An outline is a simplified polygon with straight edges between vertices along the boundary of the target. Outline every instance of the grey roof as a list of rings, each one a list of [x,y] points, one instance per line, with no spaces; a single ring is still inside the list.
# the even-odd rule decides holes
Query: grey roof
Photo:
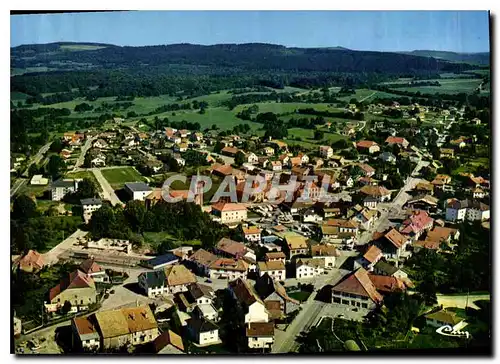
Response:
[[[215,323],[207,319],[203,318],[194,317],[186,321],[188,325],[188,326],[198,333],[211,331],[216,330],[220,329],[219,328]]]
[[[399,270],[398,268],[386,262],[382,261],[379,260],[374,266],[374,268],[383,272],[391,276]]]
[[[53,182],[52,182],[51,186],[52,188],[57,187],[74,187],[75,183],[75,181],[73,180],[58,180]]]
[[[145,183],[143,182],[127,182],[129,183],[125,183],[125,187],[126,187],[130,190],[135,192],[144,191],[152,191],[152,188]]]
[[[148,287],[155,288],[160,287],[165,285],[166,276],[164,271],[162,270],[157,270],[159,271],[146,272],[140,273],[145,276]]]
[[[178,257],[173,254],[169,253],[167,254],[161,255],[146,261],[145,263],[150,266],[154,266],[176,262],[178,261]]]
[[[213,289],[210,286],[204,285],[197,283],[193,283],[188,286],[188,288],[189,292],[195,300],[196,299],[206,296],[207,296],[211,298],[215,297]]]
[[[85,199],[81,199],[80,201],[82,205],[101,205],[102,203],[102,201],[100,199],[96,198],[87,198]]]

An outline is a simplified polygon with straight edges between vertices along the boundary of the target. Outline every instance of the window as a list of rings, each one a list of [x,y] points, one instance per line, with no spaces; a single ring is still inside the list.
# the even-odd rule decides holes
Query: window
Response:
[[[362,307],[365,308],[367,308],[367,304],[366,303],[362,303]]]

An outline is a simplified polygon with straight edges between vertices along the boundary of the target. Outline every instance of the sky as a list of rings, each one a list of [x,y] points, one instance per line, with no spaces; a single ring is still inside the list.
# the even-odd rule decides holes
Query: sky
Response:
[[[390,51],[435,50],[462,52],[489,52],[489,20],[487,11],[131,11],[125,12],[78,13],[29,15],[11,15],[11,46],[62,41],[108,43],[123,46],[132,46],[186,43],[207,45],[225,43],[270,43],[296,47],[331,47],[340,46],[357,50]]]

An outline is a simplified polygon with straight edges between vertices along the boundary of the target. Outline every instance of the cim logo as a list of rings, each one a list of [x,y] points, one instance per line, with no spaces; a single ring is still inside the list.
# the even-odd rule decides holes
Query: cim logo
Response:
[[[464,331],[456,330],[452,327],[449,325],[445,325],[436,329],[436,333],[446,336],[457,337],[466,338],[467,340],[470,336],[470,335],[468,331]]]

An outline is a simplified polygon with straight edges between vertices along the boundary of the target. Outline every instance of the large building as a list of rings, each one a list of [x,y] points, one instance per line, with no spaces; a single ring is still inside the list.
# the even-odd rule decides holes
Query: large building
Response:
[[[220,218],[221,223],[226,224],[235,224],[240,222],[243,220],[247,219],[247,208],[242,204],[220,202],[212,205],[212,214],[218,218]]]
[[[128,182],[130,183],[125,183],[124,188],[124,189],[129,196],[130,196],[131,200],[137,200],[144,201],[147,196],[152,192],[152,188],[145,183],[143,182]]]
[[[78,187],[78,181],[76,180],[60,180],[53,182],[51,185],[51,197],[52,201],[60,201],[69,193],[73,193],[77,191]]]

